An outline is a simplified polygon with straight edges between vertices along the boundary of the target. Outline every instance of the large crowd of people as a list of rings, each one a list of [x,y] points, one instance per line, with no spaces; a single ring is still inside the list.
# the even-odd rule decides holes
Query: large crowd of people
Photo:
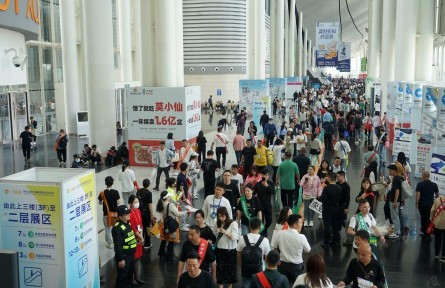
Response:
[[[405,199],[405,181],[410,181],[410,167],[403,152],[399,153],[396,163],[387,164],[388,139],[385,115],[380,115],[379,99],[375,98],[374,112],[364,96],[364,85],[362,79],[333,79],[331,86],[322,86],[319,90],[306,88],[295,94],[291,103],[275,98],[271,107],[273,112],[270,117],[265,110],[260,119],[251,119],[246,109],[217,103],[223,113],[235,113],[234,122],[220,122],[213,139],[207,139],[200,131],[195,148],[184,139],[179,150],[179,161],[173,161],[175,149],[171,144],[174,135],[170,135],[162,142],[156,159],[155,178],[143,180],[143,189],[138,187],[136,178],[128,162],[124,160],[118,178],[122,185],[122,200],[113,188],[113,178],[107,177],[105,191],[98,198],[104,205],[104,219],[107,247],[116,251],[117,287],[137,286],[143,282],[136,267],[143,250],[152,249],[150,236],[155,235],[161,242],[158,254],[167,264],[178,266],[177,287],[233,287],[334,287],[334,279],[329,278],[322,255],[311,252],[311,246],[302,229],[323,229],[323,249],[341,249],[342,245],[354,250],[358,256],[349,263],[343,279],[336,279],[337,287],[386,287],[384,268],[379,261],[377,245],[386,241],[396,241],[404,231],[400,219]],[[438,186],[429,180],[429,172],[424,172],[420,183],[415,188],[415,201],[422,218],[421,233],[424,241],[430,241],[429,220],[435,217],[435,254],[437,261],[445,262],[445,213],[441,211],[445,196],[439,196]],[[352,145],[363,145],[368,150],[362,156],[363,171],[358,195],[352,195],[347,173]],[[375,215],[378,200],[384,202],[384,214],[389,227],[378,228]],[[155,181],[153,190],[159,192],[159,200],[153,209],[152,193],[148,188]],[[236,125],[236,134],[232,140],[226,133],[227,126]],[[174,259],[173,246],[182,243],[180,258]],[[357,212],[349,213],[351,200],[358,203]],[[202,207],[193,207],[199,197],[204,197]],[[235,162],[229,164],[228,153],[234,153]],[[203,185],[203,194],[196,189],[201,178]],[[214,109],[211,97],[205,108]],[[241,279],[237,279],[237,267],[241,267]],[[318,218],[322,225],[313,227]],[[154,219],[155,211],[160,215],[159,219]],[[279,215],[274,224],[273,214]],[[219,172],[223,178],[217,182]],[[181,239],[187,233],[187,239]]]

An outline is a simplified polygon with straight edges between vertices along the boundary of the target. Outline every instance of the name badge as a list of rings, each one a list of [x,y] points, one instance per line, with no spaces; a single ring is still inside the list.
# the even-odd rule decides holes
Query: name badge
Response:
[[[217,215],[216,212],[212,212],[211,214],[211,218],[214,219],[215,219]]]

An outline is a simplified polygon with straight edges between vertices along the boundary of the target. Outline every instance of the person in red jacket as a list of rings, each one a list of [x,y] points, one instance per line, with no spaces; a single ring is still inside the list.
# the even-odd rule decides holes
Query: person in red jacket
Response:
[[[135,266],[132,284],[133,285],[145,284],[146,282],[142,281],[139,277],[139,266],[138,262],[143,253],[143,249],[144,239],[142,235],[143,231],[142,217],[139,208],[139,201],[138,197],[134,195],[130,195],[128,202],[130,209],[130,220],[129,222],[138,241],[134,254]]]

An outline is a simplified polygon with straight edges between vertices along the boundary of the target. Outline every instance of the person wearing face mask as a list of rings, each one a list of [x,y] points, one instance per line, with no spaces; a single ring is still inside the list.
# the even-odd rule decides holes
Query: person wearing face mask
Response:
[[[74,154],[73,157],[74,159],[72,163],[71,164],[70,168],[81,168],[80,157],[80,155],[78,154]]]
[[[134,286],[138,286],[139,284],[143,284],[147,283],[143,281],[139,278],[139,260],[143,253],[144,239],[142,235],[143,231],[142,217],[139,209],[140,203],[138,197],[134,195],[130,195],[128,202],[130,209],[130,216],[129,223],[137,240],[137,244],[136,249],[134,253],[134,258],[135,264],[134,270],[133,279],[131,283]]]

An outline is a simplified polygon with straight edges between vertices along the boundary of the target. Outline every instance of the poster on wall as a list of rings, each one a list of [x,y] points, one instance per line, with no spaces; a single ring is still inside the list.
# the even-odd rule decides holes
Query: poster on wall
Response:
[[[135,165],[148,166],[152,166],[155,160],[154,153],[159,147],[160,141],[167,139],[168,133],[172,133],[176,148],[180,148],[180,141],[183,139],[189,140],[195,139],[201,129],[201,91],[199,86],[190,86],[188,87],[167,88],[165,87],[146,87],[128,88],[127,94],[128,126],[128,141],[130,153],[130,164]]]
[[[431,160],[430,169],[431,176],[430,180],[438,185],[439,191],[441,194],[445,194],[445,156],[440,154],[433,153],[432,156]]]
[[[278,98],[282,100],[286,97],[286,93],[287,79],[285,78],[266,78],[269,82],[269,90],[270,98],[273,99],[277,97]]]
[[[445,120],[445,88],[441,87],[440,89],[439,87],[439,92],[437,104],[437,119],[440,120]]]
[[[268,87],[266,87],[266,80],[239,80],[240,105],[240,109],[245,108],[248,113],[252,113],[253,104],[253,100],[262,97],[266,96],[266,91]]]
[[[297,105],[294,101],[294,94],[302,92],[303,83],[300,81],[298,77],[289,77],[285,79],[287,79],[286,96],[286,113],[288,113],[291,106],[293,105]]]
[[[415,168],[415,177],[420,177],[422,173],[430,167],[431,155],[431,135],[419,133],[417,135],[417,151],[416,155],[417,161]]]
[[[344,42],[339,44],[338,55],[338,63],[337,70],[340,72],[350,72],[351,68],[351,43],[344,43]]]
[[[339,39],[338,41],[339,27],[339,22],[330,22],[320,23],[320,22],[316,24],[316,67],[336,67],[338,64],[338,47]]]
[[[409,161],[410,155],[413,130],[412,129],[396,128],[394,132],[394,140],[392,154],[394,159],[396,158],[399,152],[404,152],[406,156],[408,163]]]

